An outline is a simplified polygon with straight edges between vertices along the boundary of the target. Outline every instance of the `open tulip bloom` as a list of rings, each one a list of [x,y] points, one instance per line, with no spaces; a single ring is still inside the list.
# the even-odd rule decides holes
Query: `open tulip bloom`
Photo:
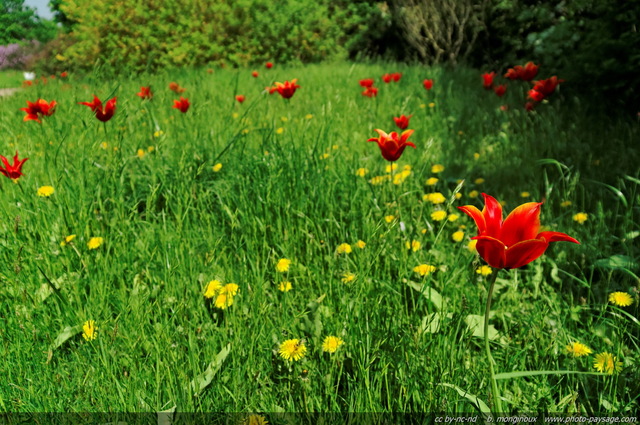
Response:
[[[296,90],[301,87],[297,83],[297,79],[293,79],[290,81],[285,81],[284,83],[276,82],[272,89],[274,90],[269,92],[272,93],[276,91],[280,94],[282,98],[286,99],[290,99],[294,94]]]
[[[22,169],[23,164],[30,158],[24,158],[21,160],[18,159],[18,153],[16,150],[16,154],[13,158],[13,164],[9,164],[9,162],[7,158],[1,155],[0,156],[0,161],[3,163],[0,166],[0,173],[9,178],[15,180],[22,176],[23,176]]]
[[[367,142],[376,141],[381,151],[382,156],[387,160],[393,162],[400,158],[404,150],[408,146],[412,146],[415,150],[416,146],[411,142],[407,140],[415,130],[406,130],[400,135],[396,132],[392,132],[388,134],[379,129],[374,130],[379,134],[378,138],[369,138]]]
[[[20,108],[20,110],[24,111],[26,114],[23,121],[28,121],[32,120],[40,123],[40,116],[50,116],[54,113],[57,102],[52,100],[49,104],[45,99],[39,99],[35,102],[27,101],[27,108]]]
[[[79,102],[79,104],[87,106],[94,112],[97,119],[103,122],[109,121],[113,116],[115,112],[116,102],[116,97],[113,98],[107,101],[104,107],[101,101],[95,94],[92,102]]]

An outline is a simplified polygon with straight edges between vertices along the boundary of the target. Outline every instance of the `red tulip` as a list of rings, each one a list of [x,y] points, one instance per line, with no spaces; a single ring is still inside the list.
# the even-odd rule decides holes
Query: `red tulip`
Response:
[[[526,102],[525,105],[525,110],[531,112],[529,111],[533,111],[535,107],[535,104],[532,102]]]
[[[374,83],[374,80],[370,78],[366,79],[363,79],[359,81],[359,84],[363,87],[365,88],[372,87]]]
[[[68,76],[68,75],[67,71],[63,71],[62,73],[61,71],[60,77],[63,78],[67,78]]]
[[[170,82],[169,85],[169,89],[179,94],[183,93],[187,90],[184,88],[179,86],[179,84],[174,82]]]
[[[33,85],[33,81],[29,80],[25,80],[22,82],[22,86],[25,87],[29,87]]]
[[[289,99],[293,96],[295,92],[300,86],[296,83],[298,79],[292,79],[290,82],[286,81],[283,83],[276,82],[273,88],[285,99]]]
[[[541,94],[545,97],[547,97],[553,93],[558,85],[565,81],[556,77],[558,76],[553,76],[547,79],[536,81],[532,90],[533,90]]]
[[[541,102],[545,97],[544,94],[541,93],[533,89],[531,90],[529,90],[528,95],[529,98],[537,102]]]
[[[378,143],[382,156],[387,160],[393,162],[400,158],[404,150],[407,146],[416,147],[413,143],[408,141],[408,139],[415,130],[406,130],[399,136],[396,131],[388,134],[381,130],[377,129],[375,131],[379,134],[379,138],[372,138],[368,139],[368,142],[374,141]]]
[[[401,78],[402,77],[402,73],[392,73],[391,76],[394,82],[398,82]]]
[[[378,90],[376,87],[370,86],[372,87],[366,87],[364,91],[362,93],[363,96],[370,97],[376,97],[378,92]]]
[[[506,93],[507,87],[506,85],[499,85],[494,88],[494,90],[495,94],[499,97],[501,97]]]
[[[433,79],[425,79],[423,82],[424,88],[427,90],[431,90],[433,86]]]
[[[271,69],[273,66],[274,65],[270,62],[267,62],[265,65],[265,66],[267,69]]]
[[[142,99],[152,99],[153,95],[153,94],[151,91],[150,86],[146,87],[144,87],[144,86],[140,88],[140,92],[136,94]]]
[[[401,130],[405,130],[409,125],[409,120],[412,116],[413,115],[405,116],[404,114],[399,117],[395,117],[393,118],[395,123]]]
[[[536,65],[532,62],[528,62],[524,67],[521,72],[520,79],[524,81],[529,81],[533,80],[536,76],[538,72],[538,65]]]
[[[564,241],[580,244],[577,240],[561,232],[546,231],[540,232],[540,211],[542,203],[532,202],[521,205],[512,211],[503,222],[502,217],[502,207],[496,199],[484,193],[485,205],[482,212],[476,207],[472,205],[457,207],[474,220],[478,228],[478,235],[471,239],[477,240],[476,248],[480,256],[492,267],[500,269],[510,269],[522,267],[541,256],[546,250],[551,242]]]
[[[381,77],[384,83],[390,83],[393,79],[393,78],[392,74],[386,73]]]
[[[54,113],[57,102],[52,100],[49,104],[45,99],[38,99],[35,103],[33,102],[27,101],[27,108],[20,108],[20,110],[25,111],[26,115],[22,121],[28,121],[33,120],[40,123],[40,116],[50,116]]]
[[[259,75],[258,71],[254,71],[256,70],[252,71],[251,75],[253,76],[251,77],[257,78]]]
[[[180,110],[182,113],[186,113],[188,110],[190,106],[190,104],[189,100],[181,96],[180,100],[176,100],[172,101],[174,102],[173,108]]]
[[[23,165],[29,158],[25,158],[21,160],[18,159],[18,153],[16,150],[16,154],[13,158],[13,165],[10,165],[8,161],[4,156],[0,155],[0,162],[1,160],[5,168],[0,167],[0,172],[7,177],[15,180],[22,176],[23,174],[21,170]]]
[[[511,80],[515,80],[520,79],[520,72],[521,74],[522,67],[518,65],[513,68],[508,69],[504,76],[504,77],[509,79]]]
[[[236,95],[235,98],[239,103],[243,103],[245,100],[245,96],[243,95]]]
[[[94,99],[93,102],[78,102],[80,104],[90,107],[95,114],[96,118],[102,122],[106,122],[110,120],[113,116],[115,112],[116,100],[117,98],[115,97],[107,101],[103,109],[103,105],[98,97],[94,95]]]
[[[489,73],[485,73],[481,75],[483,80],[483,87],[486,89],[491,89],[493,85],[493,81],[496,74],[495,72],[491,72]]]

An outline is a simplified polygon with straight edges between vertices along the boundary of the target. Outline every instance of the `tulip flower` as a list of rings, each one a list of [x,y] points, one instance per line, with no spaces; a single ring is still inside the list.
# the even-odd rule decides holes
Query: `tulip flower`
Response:
[[[402,77],[402,73],[393,73],[392,72],[391,77],[394,82],[398,82],[401,78]]]
[[[78,102],[80,104],[90,107],[95,114],[96,118],[102,122],[106,122],[110,120],[113,116],[115,112],[116,102],[117,97],[108,100],[104,106],[98,97],[94,95],[94,100],[91,102]]]
[[[368,139],[368,142],[376,141],[381,151],[382,157],[391,162],[395,161],[400,158],[404,150],[408,146],[412,146],[415,150],[416,146],[411,142],[407,140],[415,130],[406,130],[400,135],[396,132],[392,132],[388,134],[381,130],[377,129],[375,131],[379,134],[379,138],[372,138]]]
[[[501,97],[506,93],[507,87],[506,85],[499,85],[494,88],[494,90],[495,94],[499,97]]]
[[[267,62],[265,65],[265,66],[267,69],[271,69],[273,66],[274,65],[270,62]]]
[[[393,79],[393,78],[392,74],[386,73],[381,77],[384,83],[390,83]]]
[[[426,79],[423,81],[423,85],[426,90],[431,90],[433,86],[433,79]]]
[[[175,82],[170,82],[169,85],[169,89],[173,91],[178,94],[184,93],[187,90],[184,88],[179,86],[179,84]]]
[[[45,99],[39,99],[35,102],[27,101],[27,107],[19,109],[27,113],[25,117],[24,117],[23,121],[28,121],[33,120],[40,123],[40,116],[50,116],[54,113],[57,102],[52,100],[49,104]]]
[[[374,80],[370,78],[366,79],[363,79],[359,81],[360,86],[364,87],[365,88],[372,87],[374,83]]]
[[[23,165],[29,158],[25,158],[21,160],[18,159],[18,153],[16,150],[16,154],[13,158],[13,165],[10,165],[6,157],[0,155],[0,160],[5,167],[0,166],[0,172],[8,178],[15,180],[22,176],[23,174],[21,170]]]
[[[520,79],[524,81],[529,81],[533,80],[536,76],[538,72],[538,65],[536,65],[532,62],[528,62],[524,67],[520,73]]]
[[[502,215],[502,207],[496,199],[483,193],[485,205],[482,211],[472,205],[457,207],[474,220],[478,228],[478,235],[471,239],[477,240],[476,249],[480,256],[492,267],[499,269],[510,269],[523,267],[541,256],[546,250],[551,242],[566,241],[580,244],[577,240],[564,233],[551,231],[540,232],[540,211],[542,203],[532,202],[521,205],[512,211],[503,222]]]
[[[150,86],[146,87],[144,87],[144,86],[140,88],[140,92],[135,95],[139,96],[142,99],[152,99],[153,95],[153,94],[151,91]]]
[[[181,96],[179,100],[175,100],[173,101],[174,103],[173,108],[180,110],[182,113],[186,113],[188,110],[190,106],[190,104],[189,100]]]
[[[239,103],[243,103],[245,100],[245,96],[243,95],[236,95],[235,98]]]
[[[545,97],[545,95],[533,89],[531,90],[529,90],[528,95],[529,98],[537,102],[541,102]]]
[[[66,78],[68,77],[68,73],[67,71],[63,71],[62,73],[61,71],[60,77],[62,78]]]
[[[370,86],[372,87],[366,87],[364,91],[362,93],[363,96],[370,97],[376,97],[378,93],[378,89],[376,87]]]
[[[399,117],[393,117],[394,121],[398,128],[402,129],[400,130],[405,130],[409,125],[409,120],[412,116],[413,115],[405,116],[404,114]]]
[[[286,81],[283,83],[276,82],[273,88],[285,99],[289,99],[293,96],[295,92],[300,86],[296,83],[298,79],[292,79],[290,82]]]
[[[536,81],[533,86],[532,90],[540,93],[543,97],[547,97],[551,95],[555,90],[558,85],[565,81],[561,79],[558,79],[557,76],[553,76],[547,79]]]
[[[531,112],[529,111],[533,111],[535,107],[535,104],[532,102],[526,102],[525,105],[525,110]]]
[[[251,77],[257,78],[259,75],[258,71],[254,71],[256,70],[252,71],[251,75],[253,76]]]
[[[491,89],[493,86],[493,81],[496,74],[495,72],[491,72],[489,73],[485,73],[481,75],[483,80],[483,87],[486,89]]]

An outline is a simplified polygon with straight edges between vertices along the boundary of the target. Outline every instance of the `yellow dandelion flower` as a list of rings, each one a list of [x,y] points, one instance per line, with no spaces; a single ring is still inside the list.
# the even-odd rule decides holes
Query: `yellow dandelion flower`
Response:
[[[419,107],[423,109],[426,108],[427,105],[423,103],[424,104],[420,104]]]
[[[93,340],[97,338],[97,331],[98,327],[94,325],[96,324],[94,320],[88,320],[90,321],[86,321],[83,325],[83,331],[82,335],[84,339],[88,341]]]
[[[218,292],[222,287],[222,283],[220,281],[216,280],[211,280],[207,285],[204,295],[207,298],[213,298]]]
[[[313,118],[313,115],[312,114],[308,114],[304,117],[309,120]]]
[[[410,171],[412,170],[412,166],[410,165],[404,165],[403,167],[403,171]]]
[[[415,252],[419,250],[421,248],[421,244],[420,242],[416,240],[412,240],[411,242],[407,241],[405,243],[406,249],[408,250],[410,249]]]
[[[282,122],[286,122],[288,121],[288,117],[284,116],[282,116],[281,119]]]
[[[149,153],[153,153],[151,152],[155,151],[155,146],[148,146],[147,151]]]
[[[483,265],[476,269],[476,273],[481,275],[484,276],[488,276],[492,274],[492,268],[486,265]]]
[[[473,190],[467,195],[471,198],[475,198],[478,197],[479,193],[477,190]]]
[[[233,283],[228,283],[221,288],[220,291],[221,294],[225,294],[232,297],[237,295],[238,289],[239,291],[239,287],[237,284]]]
[[[276,265],[276,270],[279,272],[283,273],[288,271],[291,263],[291,260],[284,258],[279,260],[278,261]]]
[[[425,228],[424,228],[420,230],[421,234],[426,234],[428,230]]]
[[[101,237],[91,237],[87,244],[89,250],[90,249],[96,249],[102,245],[104,241],[105,240]]]
[[[232,113],[232,117],[233,119],[237,119],[239,116],[239,114],[237,112],[233,112],[235,113]]]
[[[243,421],[243,425],[269,425],[269,423],[265,418],[265,417],[260,415],[254,414],[253,414],[249,416]]]
[[[591,349],[585,345],[579,342],[572,342],[565,347],[568,354],[570,354],[574,356],[572,357],[577,357],[586,356],[592,353]]]
[[[526,198],[530,197],[530,193],[526,191],[524,191],[520,193],[520,195],[522,198]]]
[[[462,231],[457,231],[452,234],[452,238],[454,242],[460,242],[464,239],[465,233]]]
[[[435,266],[426,264],[421,264],[415,267],[414,267],[413,271],[417,273],[421,276],[425,276],[436,271],[437,269]]]
[[[332,148],[333,150],[337,150],[341,147],[339,145],[335,144],[333,146],[332,144]]]
[[[220,171],[221,170],[223,165],[221,163],[217,163],[212,167],[212,171],[216,173]]]
[[[330,154],[329,153],[325,153],[319,156],[321,157],[318,157],[322,160],[326,159],[330,157]]]
[[[485,181],[485,179],[483,178],[478,178],[474,180],[474,183],[480,185],[478,184],[483,184]]]
[[[579,212],[573,216],[573,220],[580,224],[583,224],[588,218],[588,214],[587,214],[583,212]]]
[[[283,342],[280,346],[279,353],[282,358],[288,361],[297,361],[304,357],[307,350],[303,340],[295,339],[290,339]]]
[[[157,138],[161,137],[164,133],[162,130],[158,130],[153,133],[153,135],[156,139]]]
[[[445,167],[443,165],[439,164],[432,165],[431,172],[435,174],[440,173],[443,171],[444,171]]]
[[[63,247],[72,242],[76,237],[76,235],[75,234],[71,234],[73,235],[66,236],[63,241],[60,242],[60,246]]]
[[[360,240],[358,240],[355,245],[360,249],[364,249],[366,245],[366,243],[364,241]]]
[[[476,246],[477,244],[477,240],[470,240],[468,244],[467,243],[467,248],[470,250],[468,251],[475,252],[473,253],[477,252]]]
[[[244,135],[248,134],[250,131],[250,130],[246,128],[244,129],[240,132]]]
[[[412,174],[410,170],[403,170],[403,171],[399,173],[394,175],[393,182],[396,185],[403,183],[406,179],[408,177]]]
[[[216,298],[214,305],[217,308],[221,309],[225,309],[233,304],[233,296],[232,296],[228,294],[220,293]]]
[[[393,163],[389,165],[388,164],[385,168],[385,171],[386,173],[390,173],[398,168],[398,164],[397,163]]]
[[[462,193],[458,192],[457,193],[456,192],[454,196],[455,198],[456,199],[460,199],[462,197]]]
[[[280,283],[278,287],[278,290],[282,292],[290,292],[288,291],[292,290],[292,285],[290,281],[284,281]]]
[[[54,187],[50,186],[43,186],[37,189],[37,196],[43,197],[47,197],[51,196],[54,192],[55,191]]]
[[[460,214],[453,213],[448,215],[447,220],[450,222],[454,222],[458,220],[460,216],[458,215]]]
[[[390,176],[386,175],[388,176],[376,176],[371,179],[370,180],[369,182],[374,185],[379,185],[384,184],[382,183],[390,178]]]
[[[102,142],[100,145],[101,148],[106,150],[109,146],[107,142]]]
[[[447,216],[447,212],[443,210],[438,210],[433,212],[432,212],[430,216],[433,221],[440,221],[444,220]]]
[[[361,177],[365,177],[365,176],[368,172],[369,171],[365,168],[358,168],[360,169],[356,170],[356,176]]]
[[[564,201],[559,205],[564,208],[568,207],[572,205],[572,202],[567,200],[565,201]]]
[[[391,223],[395,220],[395,216],[393,215],[388,215],[384,217],[384,218],[387,223]]]
[[[431,108],[434,108],[435,106],[435,102],[432,102],[427,105]]]
[[[342,275],[343,276],[341,280],[344,283],[349,283],[355,280],[356,276],[355,274],[348,272],[347,272]]]
[[[476,152],[476,153],[473,154],[474,160],[478,160],[480,158],[480,154]]]
[[[142,158],[146,155],[146,151],[143,149],[138,149],[136,154],[138,158]]]
[[[596,353],[593,366],[598,372],[610,374],[611,375],[615,372],[620,372],[622,369],[622,362],[617,360],[615,356],[610,353],[606,352],[601,353],[597,354]]]
[[[280,127],[276,129],[276,134],[280,135],[284,133],[285,129],[282,127]]]
[[[441,204],[446,202],[446,198],[442,193],[438,192],[432,192],[434,193],[430,193],[423,196],[423,200],[428,201],[435,205]]]
[[[327,336],[324,340],[322,345],[322,349],[324,352],[331,353],[335,353],[337,350],[344,342],[341,338],[334,336]]]
[[[625,307],[629,306],[633,303],[633,299],[631,295],[625,292],[614,292],[610,294],[608,299],[610,303],[621,307]]]
[[[352,249],[350,245],[346,243],[341,243],[337,248],[337,253],[340,254],[348,254],[352,252]]]

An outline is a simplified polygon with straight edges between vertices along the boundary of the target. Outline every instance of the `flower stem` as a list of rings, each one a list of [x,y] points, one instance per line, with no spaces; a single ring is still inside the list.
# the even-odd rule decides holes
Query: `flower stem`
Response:
[[[495,378],[494,361],[491,353],[489,341],[489,315],[491,307],[492,295],[499,270],[493,270],[490,280],[485,311],[484,324],[484,331],[485,349],[489,366],[492,390],[493,406],[495,411],[499,413],[503,412],[496,379]]]

